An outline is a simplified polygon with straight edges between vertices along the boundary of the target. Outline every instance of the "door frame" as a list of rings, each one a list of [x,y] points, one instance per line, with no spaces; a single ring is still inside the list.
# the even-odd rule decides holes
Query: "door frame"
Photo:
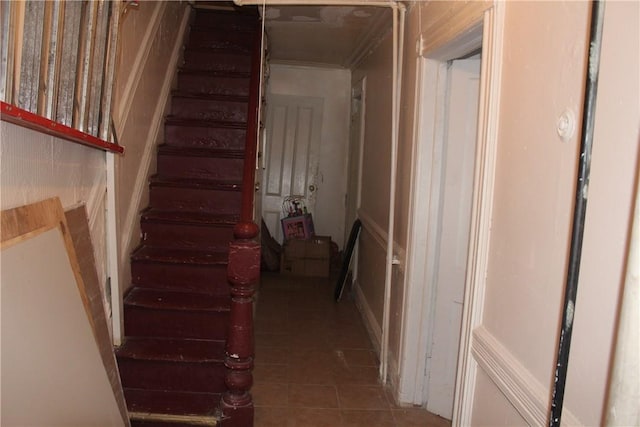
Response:
[[[454,396],[453,425],[470,425],[473,396],[477,365],[471,354],[472,330],[480,323],[488,261],[489,233],[494,184],[500,89],[500,65],[502,58],[504,7],[498,2],[484,12],[481,22],[473,22],[457,37],[449,37],[442,47],[429,51],[422,51],[417,59],[416,112],[414,127],[407,253],[403,318],[400,355],[400,377],[398,387],[398,399],[402,402],[409,402],[422,405],[426,402],[429,376],[428,356],[432,340],[435,292],[432,255],[436,249],[434,228],[436,224],[440,186],[434,183],[441,169],[443,132],[444,100],[446,88],[446,62],[482,47],[482,53],[478,124],[468,257],[458,361]],[[425,265],[424,259],[430,260],[429,265]]]
[[[357,183],[355,209],[356,219],[358,215],[361,203],[363,158],[365,135],[364,129],[366,113],[366,101],[367,77],[365,76],[351,85],[351,94],[352,102],[355,97],[356,90],[359,90],[361,98],[360,101],[360,116],[359,135],[357,135],[357,140],[352,140],[351,129],[349,131],[350,135],[349,148],[348,153],[351,154],[351,144],[358,144],[358,156],[357,163],[354,163],[357,169],[356,173],[357,179]],[[352,280],[355,282],[358,276],[358,242],[356,242],[351,259],[352,271],[353,276]],[[344,241],[346,245],[352,225],[346,220],[347,210],[346,202],[345,204],[345,224],[344,228],[345,232]],[[349,168],[352,159],[347,159],[347,183],[346,188],[348,192],[350,187],[349,182],[351,175]],[[345,202],[347,194],[345,192]]]

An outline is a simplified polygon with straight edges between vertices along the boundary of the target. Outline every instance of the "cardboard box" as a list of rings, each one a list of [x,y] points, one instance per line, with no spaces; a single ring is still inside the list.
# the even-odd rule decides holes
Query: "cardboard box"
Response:
[[[331,238],[328,236],[316,236],[309,239],[297,240],[296,239],[285,242],[284,249],[281,259],[281,273],[299,276],[316,277],[328,277],[330,273],[330,258]]]

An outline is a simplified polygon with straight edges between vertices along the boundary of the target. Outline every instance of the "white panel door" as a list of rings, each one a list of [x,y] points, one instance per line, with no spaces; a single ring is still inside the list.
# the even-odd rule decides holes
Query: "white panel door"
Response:
[[[314,211],[317,187],[317,178],[322,119],[323,103],[322,98],[281,95],[270,95],[268,99],[268,109],[266,130],[267,134],[266,154],[266,162],[262,185],[262,215],[273,237],[282,243],[282,231],[280,225],[282,214],[282,204],[285,197],[290,196],[304,197],[309,213]]]
[[[443,155],[443,167],[441,184],[440,219],[436,281],[435,313],[427,409],[448,419],[452,417],[454,387],[456,370],[467,259],[477,126],[480,68],[480,58],[452,61],[449,74]]]

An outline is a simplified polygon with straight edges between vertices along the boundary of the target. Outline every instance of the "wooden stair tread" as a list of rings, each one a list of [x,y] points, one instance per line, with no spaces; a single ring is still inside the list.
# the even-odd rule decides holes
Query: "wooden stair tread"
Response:
[[[190,68],[186,66],[180,68],[178,72],[184,75],[192,75],[205,76],[213,78],[218,77],[233,78],[246,79],[250,78],[250,73],[248,72],[220,70],[211,70],[195,68]]]
[[[203,212],[178,211],[164,210],[151,208],[147,208],[142,213],[141,217],[143,221],[150,222],[159,222],[196,225],[227,226],[234,226],[240,219],[239,215],[233,215],[215,214]]]
[[[172,94],[172,98],[178,98],[193,99],[210,101],[227,102],[244,103],[248,102],[248,97],[240,95],[213,94],[199,92],[174,91]]]
[[[176,291],[177,290],[164,290],[135,287],[130,290],[125,298],[124,303],[127,306],[134,306],[154,309],[177,310],[220,312],[229,311],[230,304],[230,300],[228,296],[217,296],[200,293]]]
[[[222,181],[202,179],[166,177],[156,174],[150,178],[151,185],[157,186],[176,187],[195,188],[228,191],[241,191],[241,182]]]
[[[221,395],[217,393],[207,393],[132,389],[125,388],[124,392],[129,412],[135,414],[169,414],[192,415],[216,417],[217,408],[221,399]],[[141,419],[138,416],[134,419]]]
[[[151,246],[141,245],[132,253],[131,258],[136,261],[156,262],[176,264],[205,265],[226,265],[228,261],[228,256],[227,251],[198,250],[182,248],[175,248]]]
[[[116,356],[120,358],[143,360],[208,363],[206,362],[223,362],[225,355],[225,341],[199,339],[157,338],[137,337],[127,337],[123,345],[116,350]]]
[[[165,118],[165,124],[192,127],[208,127],[234,129],[246,129],[247,125],[246,122],[225,121],[215,120],[188,119],[170,115]]]
[[[162,144],[158,148],[158,153],[165,155],[172,155],[194,157],[209,157],[235,159],[244,159],[244,150],[213,147],[199,147],[181,146]]]

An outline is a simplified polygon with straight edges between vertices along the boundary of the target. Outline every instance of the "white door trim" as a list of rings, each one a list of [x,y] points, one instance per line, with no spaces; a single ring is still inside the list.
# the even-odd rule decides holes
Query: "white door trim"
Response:
[[[404,324],[402,330],[402,349],[400,361],[400,378],[398,396],[398,401],[421,405],[426,402],[427,382],[425,375],[428,371],[427,358],[433,331],[434,293],[433,285],[435,274],[436,231],[440,197],[441,157],[444,127],[442,106],[446,92],[446,64],[440,61],[419,57],[416,64],[418,80],[416,87],[416,112],[414,132],[412,175],[411,179],[407,254],[406,289],[403,305],[404,309]]]
[[[473,358],[471,347],[473,331],[481,323],[490,245],[490,234],[495,176],[497,144],[497,135],[499,127],[499,113],[501,70],[503,51],[504,27],[504,3],[495,2],[494,7],[485,11],[483,33],[483,56],[481,70],[478,136],[475,171],[467,270],[456,383],[453,413],[453,425],[470,425],[473,406],[477,363]]]
[[[433,220],[425,221],[425,212],[431,219],[438,208],[438,194],[433,194],[433,189],[440,188],[433,181],[434,177],[439,177],[441,150],[437,143],[443,128],[440,108],[447,82],[441,82],[446,61],[461,56],[475,46],[482,46],[482,57],[478,127],[468,261],[453,414],[453,425],[470,425],[476,369],[477,365],[470,352],[473,329],[480,323],[488,257],[489,235],[495,171],[496,135],[498,127],[500,67],[502,52],[504,6],[498,2],[486,11],[482,22],[470,24],[468,32],[434,52],[423,52],[417,63],[419,79],[416,90],[416,126],[414,130],[414,147],[410,196],[410,217],[408,231],[406,289],[404,302],[398,398],[402,402],[424,404],[427,397],[427,356],[431,342],[434,293],[433,267],[425,265],[424,259],[434,261],[429,254],[435,252],[435,237]]]

